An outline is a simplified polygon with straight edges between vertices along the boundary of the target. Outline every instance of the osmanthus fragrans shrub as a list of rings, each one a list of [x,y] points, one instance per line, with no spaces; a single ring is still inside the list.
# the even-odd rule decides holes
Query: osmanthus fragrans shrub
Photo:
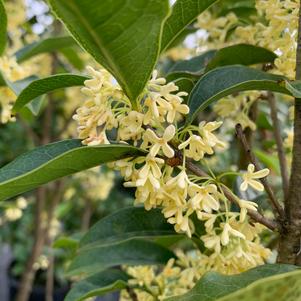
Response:
[[[293,0],[220,1],[208,0],[177,0],[171,7],[167,0],[102,0],[48,0],[49,4],[55,16],[60,19],[70,33],[69,37],[52,38],[29,45],[2,59],[1,82],[7,93],[1,100],[3,122],[14,121],[24,107],[34,110],[39,96],[57,89],[81,85],[84,98],[73,117],[78,129],[78,139],[61,141],[41,146],[20,156],[0,170],[0,198],[4,200],[64,176],[106,163],[124,176],[124,186],[135,188],[135,206],[117,212],[97,222],[80,241],[78,251],[67,272],[77,280],[66,298],[67,301],[83,300],[115,290],[121,290],[121,300],[278,300],[299,300],[301,296],[300,248],[301,228],[301,111],[300,103],[301,47],[298,42],[299,31],[299,1]],[[54,51],[65,43],[78,44],[95,59],[87,69],[88,75],[56,74],[40,79],[32,79],[21,85],[16,71],[26,59],[42,52]],[[5,9],[1,1],[0,37],[2,53],[7,42]],[[186,46],[181,42],[193,31],[197,47]],[[294,122],[294,133],[290,128]]]

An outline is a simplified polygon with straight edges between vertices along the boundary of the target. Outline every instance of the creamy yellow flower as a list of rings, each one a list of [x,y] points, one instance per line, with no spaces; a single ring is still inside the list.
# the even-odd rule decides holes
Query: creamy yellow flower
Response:
[[[187,149],[185,151],[185,155],[190,158],[195,159],[193,160],[198,161],[204,157],[205,153],[212,154],[213,150],[207,145],[206,145],[204,141],[200,136],[196,135],[191,135],[187,140],[181,143],[178,147],[179,150],[183,149]],[[188,147],[188,149],[185,148]]]
[[[144,130],[142,127],[144,115],[143,114],[136,111],[131,111],[125,116],[120,115],[122,116],[119,118],[119,123],[118,134],[121,140],[128,140],[133,139],[131,140],[136,140],[140,139],[142,134]]]
[[[232,228],[229,223],[222,223],[221,226],[223,230],[222,229],[221,239],[221,243],[224,247],[225,246],[229,243],[230,239],[230,235],[243,239],[245,239],[245,236],[240,232]]]
[[[242,175],[243,181],[240,186],[240,188],[242,191],[246,191],[247,190],[249,185],[254,189],[259,191],[263,191],[264,190],[264,186],[258,181],[257,180],[265,177],[270,173],[269,169],[266,168],[255,172],[255,167],[253,164],[249,164],[248,167],[247,172]]]
[[[188,193],[190,197],[189,202],[189,204],[193,210],[197,211],[198,210],[202,210],[208,213],[212,213],[212,210],[216,211],[219,210],[220,205],[217,196],[217,189],[216,185],[212,184],[209,184],[205,186],[200,186],[195,184],[191,184],[188,189]]]
[[[147,129],[144,135],[144,140],[152,144],[152,145],[150,149],[150,155],[154,157],[158,154],[161,149],[163,153],[166,157],[171,158],[174,156],[174,151],[170,145],[168,144],[174,137],[176,131],[174,125],[169,125],[165,130],[162,136],[163,137],[158,137],[154,131],[150,129]]]
[[[213,249],[217,254],[221,252],[221,238],[218,234],[217,236],[214,232],[214,235],[210,234],[204,235],[200,238],[204,241],[205,247],[209,249]]]
[[[241,222],[245,221],[248,209],[249,210],[253,210],[257,211],[258,204],[254,202],[244,200],[240,199],[238,200],[238,204],[241,210],[240,213],[240,222]]]
[[[23,197],[18,197],[16,201],[16,204],[19,209],[23,209],[27,208],[27,200]]]
[[[175,121],[176,115],[178,113],[185,115],[189,113],[189,108],[187,105],[183,104],[182,105],[183,99],[180,97],[185,96],[189,95],[185,92],[180,92],[175,95],[170,96],[172,97],[167,98],[169,101],[169,106],[167,113],[167,122],[171,123]]]
[[[200,134],[203,138],[206,144],[210,146],[211,147],[219,146],[220,147],[224,147],[225,145],[222,141],[217,138],[212,132],[219,128],[222,124],[222,122],[213,121],[215,122],[211,122],[205,123],[207,122],[201,122],[199,125],[199,132]]]
[[[7,220],[10,221],[15,221],[21,218],[22,216],[22,210],[18,208],[12,207],[11,208],[7,208],[4,213]]]

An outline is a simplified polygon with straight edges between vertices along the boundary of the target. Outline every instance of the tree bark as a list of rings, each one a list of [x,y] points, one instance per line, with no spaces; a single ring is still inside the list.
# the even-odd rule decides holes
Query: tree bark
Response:
[[[278,262],[283,263],[296,264],[301,265],[300,255],[301,251],[300,243],[301,237],[301,99],[295,99],[294,111],[295,109],[294,118],[294,138],[292,156],[293,156],[292,161],[291,174],[289,188],[289,194],[285,204],[286,222],[283,226],[280,236],[278,251]],[[301,9],[299,9],[299,23],[296,58],[296,79],[301,80]]]

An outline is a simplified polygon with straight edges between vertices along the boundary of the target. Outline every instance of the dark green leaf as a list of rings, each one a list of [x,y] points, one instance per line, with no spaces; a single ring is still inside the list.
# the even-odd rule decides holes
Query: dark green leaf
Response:
[[[71,289],[67,296],[65,297],[64,301],[82,301],[87,299],[87,298],[99,296],[106,294],[106,293],[126,288],[129,277],[123,272],[119,270],[115,269],[108,269],[108,270],[101,272],[90,277],[82,280],[74,285]]]
[[[203,72],[207,65],[215,55],[216,54],[216,50],[211,50],[207,52],[205,52],[205,53],[187,60],[177,61],[179,62],[175,63],[169,71],[170,73],[175,72],[183,72],[192,73],[200,75]]]
[[[163,264],[167,262],[170,258],[174,257],[173,252],[153,242],[144,240],[132,239],[113,244],[88,248],[86,248],[79,252],[71,264],[68,270],[68,275],[74,275],[83,273],[86,274],[93,274],[111,267],[125,264],[126,265],[144,265]]]
[[[33,82],[39,79],[38,78],[37,76],[29,76],[29,77],[13,82],[11,82],[7,80],[6,81],[7,86],[18,96],[22,91],[24,89]],[[37,96],[39,97],[32,98],[28,103],[27,102],[25,107],[23,107],[22,113],[26,113],[28,112],[31,117],[30,111],[33,115],[37,116],[39,113],[43,104],[43,97],[41,96]]]
[[[16,52],[15,55],[19,63],[23,62],[28,59],[39,54],[47,52],[51,52],[68,47],[76,45],[76,44],[75,40],[71,37],[66,36],[68,37],[59,37],[49,38],[35,42],[32,43],[24,47]]]
[[[61,18],[64,23],[82,47],[88,52],[102,65],[112,73],[133,103],[143,90],[153,70],[154,65],[156,64],[160,49],[160,40],[163,23],[169,12],[168,0],[134,0],[130,1],[118,0],[104,0],[96,2],[93,0],[49,0],[50,5],[59,18]]]
[[[188,103],[190,108],[190,112],[186,122],[192,122],[193,120],[199,112],[207,107],[212,103],[226,96],[239,92],[253,90],[264,90],[282,93],[292,95],[283,85],[285,78],[278,75],[269,74],[259,70],[239,65],[221,67],[213,70],[207,73],[198,81],[191,93]]]
[[[201,13],[218,0],[177,0],[175,4],[173,5],[171,14],[165,23],[163,31],[161,47],[161,52],[167,49],[170,44],[185,30],[187,26],[193,22]]]
[[[213,301],[218,300],[222,297],[230,294],[243,288],[260,279],[267,277],[292,271],[295,271],[298,267],[292,265],[266,264],[250,270],[243,273],[231,276],[224,275],[214,272],[210,272],[205,274],[197,283],[192,290],[187,293],[183,295],[170,298],[166,299],[166,301]],[[233,298],[228,300],[248,300],[237,298],[237,299]],[[252,300],[259,300],[258,296]],[[262,301],[267,299],[261,299]]]
[[[188,78],[185,78],[181,77],[175,80],[174,79],[175,86],[176,84],[179,88],[179,91],[183,91],[188,93],[188,95],[189,95],[193,88],[195,83],[192,79]],[[185,99],[189,96],[185,97],[183,98]]]
[[[223,48],[216,52],[216,53],[212,59],[208,64],[206,68],[206,72],[207,72],[218,67],[237,64],[244,65],[251,65],[265,63],[271,63],[278,57],[273,52],[261,47],[251,45],[247,44],[239,44]]]
[[[181,78],[185,78],[190,80],[194,82],[196,82],[200,77],[200,75],[192,73],[186,72],[171,72],[173,73],[169,73],[166,77],[167,82],[173,81],[177,80]]]
[[[166,50],[170,49],[177,46],[182,43],[189,34],[195,33],[198,29],[198,28],[192,25],[193,26],[187,26],[177,37],[177,38],[172,41],[168,46]]]
[[[2,55],[5,49],[7,40],[7,17],[3,1],[1,0],[0,1],[0,55]]]
[[[23,107],[35,98],[44,94],[60,88],[65,88],[75,86],[80,86],[84,84],[84,81],[88,79],[88,77],[78,75],[70,74],[58,74],[45,78],[36,80],[29,83],[22,91],[19,95],[14,105],[13,110],[15,112],[19,111]]]
[[[81,247],[88,247],[92,244],[97,244],[97,246],[107,245],[126,240],[130,238],[138,238],[155,237],[176,235],[172,225],[167,223],[166,220],[162,214],[160,209],[156,209],[148,211],[141,207],[132,207],[123,209],[103,218],[93,226],[83,238],[80,244]]]
[[[139,155],[142,152],[137,148],[122,144],[115,144],[95,146],[83,146],[80,140],[76,139],[72,139],[53,143],[39,147],[20,156],[10,163],[0,169],[0,200],[4,200],[30,190],[50,181],[108,162],[114,161],[123,158]]]

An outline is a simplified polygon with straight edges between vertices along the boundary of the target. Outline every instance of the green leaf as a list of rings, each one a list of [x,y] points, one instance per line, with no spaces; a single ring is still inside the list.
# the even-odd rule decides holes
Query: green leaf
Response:
[[[43,184],[62,177],[109,162],[128,157],[136,156],[142,153],[142,151],[134,147],[122,144],[115,144],[95,146],[83,146],[80,140],[76,139],[70,139],[38,147],[16,158],[16,159],[0,169],[0,201],[4,200],[35,188]]]
[[[143,207],[131,207],[117,211],[117,212],[103,218],[92,227],[82,239],[80,243],[80,247],[88,247],[92,244],[97,244],[97,246],[107,245],[133,238],[138,238],[155,237],[176,235],[173,227],[171,224],[167,223],[160,209],[155,209],[147,212]]]
[[[168,46],[165,50],[167,50],[177,46],[182,43],[189,34],[191,34],[195,33],[198,29],[198,28],[192,25],[191,26],[187,26]]]
[[[297,98],[301,98],[301,81],[299,80],[295,81],[285,81],[285,87],[291,92],[293,96]]]
[[[29,83],[22,91],[19,95],[15,103],[13,108],[13,112],[17,112],[32,100],[37,97],[60,88],[65,88],[75,86],[80,86],[84,84],[84,81],[88,79],[88,77],[78,75],[70,74],[58,74],[45,78],[36,80]]]
[[[192,79],[183,77],[177,78],[179,79],[174,80],[175,85],[179,87],[179,91],[183,91],[188,93],[188,95],[189,95],[193,88],[195,84],[195,83]],[[182,97],[185,99],[189,96],[185,96],[187,97]]]
[[[280,169],[278,156],[267,153],[259,149],[255,149],[254,152],[257,158],[268,168],[274,171],[275,172],[279,175],[280,175]]]
[[[239,44],[223,48],[216,52],[216,53],[212,59],[209,63],[206,68],[206,72],[207,72],[218,67],[237,64],[244,65],[250,65],[266,63],[272,63],[277,57],[277,55],[271,51],[264,48],[247,44]]]
[[[226,296],[245,287],[258,280],[267,277],[292,271],[295,271],[298,267],[291,265],[270,264],[266,264],[252,269],[243,273],[235,275],[230,276],[224,275],[214,272],[209,272],[204,275],[189,292],[183,295],[177,296],[170,298],[166,299],[166,301],[211,301],[220,300],[219,298]],[[231,300],[240,300],[247,301],[247,299],[241,298],[232,298]],[[251,300],[255,300],[259,301],[258,296]],[[272,299],[261,299],[262,301],[267,300],[274,300]]]
[[[270,74],[256,69],[238,65],[222,67],[213,70],[205,74],[197,83],[191,93],[188,102],[190,108],[190,112],[186,122],[192,122],[198,113],[199,112],[207,107],[212,103],[226,96],[239,92],[253,90],[266,90],[291,95],[291,93],[286,89],[282,83],[286,79],[282,76]]]
[[[160,49],[160,41],[163,23],[169,13],[169,9],[168,0],[134,0],[130,1],[118,0],[104,0],[95,2],[94,0],[49,0],[50,5],[54,11],[67,27],[82,47],[93,56],[96,60],[113,74],[130,99],[134,104],[137,98],[143,90],[150,76],[157,61]]]
[[[22,48],[15,53],[16,58],[19,63],[23,62],[31,58],[32,57],[42,53],[51,52],[57,51],[57,50],[72,46],[77,44],[73,38],[69,36],[65,36],[67,37],[57,37],[49,38],[35,42],[32,43]]]
[[[30,76],[20,80],[13,82],[11,82],[7,80],[5,80],[5,84],[18,96],[22,91],[24,89],[34,81],[38,80],[38,76]],[[32,99],[27,103],[25,109],[24,106],[22,112],[30,111],[33,115],[37,116],[39,113],[43,104],[43,97],[39,96]]]
[[[216,301],[231,301],[236,300],[253,301],[255,300],[260,301],[272,300],[283,301],[292,301],[299,300],[301,295],[301,271],[299,270],[293,272],[277,275],[260,280],[257,281],[242,289],[222,298],[220,298]]]
[[[79,70],[83,70],[85,66],[85,64],[84,62],[79,55],[79,53],[74,48],[70,47],[66,48],[64,48],[60,50],[60,52],[68,61],[73,67]]]
[[[108,268],[120,265],[143,265],[164,264],[171,258],[175,256],[171,251],[153,242],[139,239],[131,239],[122,242],[118,242],[113,244],[93,247],[80,250],[68,269],[68,275],[74,275],[83,273],[86,274],[91,274],[99,272]]]
[[[63,301],[82,301],[92,297],[100,296],[110,292],[123,289],[127,287],[127,282],[129,278],[127,274],[119,270],[115,269],[108,269],[108,270],[101,272],[90,277],[82,280],[74,285],[71,289],[68,294]]]
[[[0,55],[2,55],[5,49],[7,40],[7,17],[3,1],[1,0],[0,1]]]
[[[77,250],[77,249],[79,245],[79,239],[76,239],[72,237],[67,236],[64,236],[60,237],[56,240],[54,242],[52,246],[53,248],[64,249],[68,249],[73,251]]]
[[[180,34],[185,30],[187,26],[193,22],[202,12],[208,8],[218,0],[177,0],[175,4],[173,5],[171,14],[165,23],[163,31],[161,47],[161,52],[165,51],[173,41],[177,39]]]
[[[203,73],[207,65],[212,59],[215,55],[216,54],[216,50],[210,50],[200,55],[187,60],[178,61],[178,62],[173,65],[169,71],[169,73],[178,72],[184,72],[191,73],[199,75]]]

